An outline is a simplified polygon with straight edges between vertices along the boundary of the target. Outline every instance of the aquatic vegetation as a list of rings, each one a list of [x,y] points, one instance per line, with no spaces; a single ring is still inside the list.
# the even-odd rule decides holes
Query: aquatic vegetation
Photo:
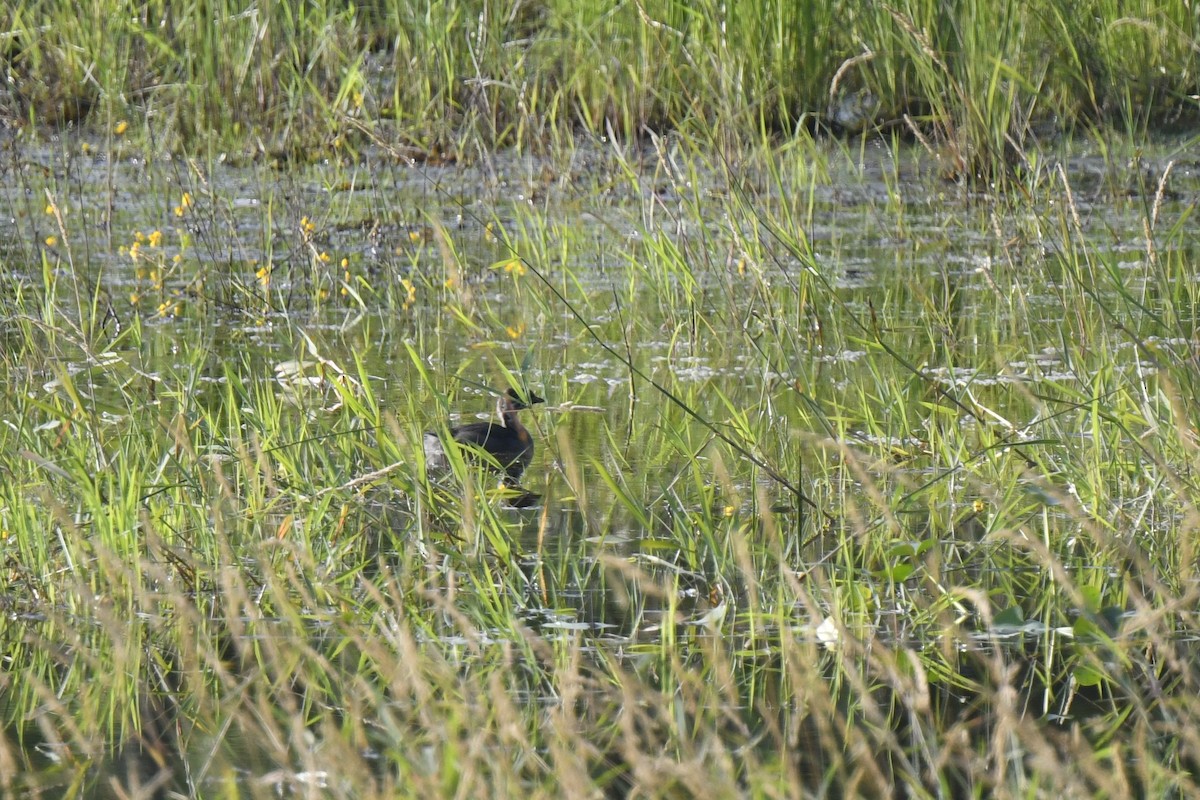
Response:
[[[1031,203],[923,202],[940,179],[883,157],[871,168],[813,144],[801,160],[754,152],[736,177],[679,137],[670,151],[594,151],[614,168],[554,189],[544,208],[489,198],[490,219],[476,218],[454,183],[478,184],[473,170],[437,173],[442,212],[408,216],[409,196],[332,166],[313,183],[355,185],[315,211],[311,198],[253,172],[209,179],[205,203],[228,211],[211,216],[189,202],[186,234],[152,227],[181,197],[170,170],[137,170],[146,203],[104,199],[127,167],[51,215],[21,215],[21,198],[45,192],[30,176],[3,196],[16,227],[8,253],[0,505],[7,575],[5,760],[21,766],[6,791],[117,780],[201,793],[224,773],[244,787],[319,784],[334,794],[443,793],[448,775],[484,794],[512,787],[696,794],[844,791],[1024,791],[1033,784],[1093,792],[1119,768],[1128,791],[1187,791],[1194,592],[1189,576],[1196,497],[1190,482],[1196,397],[1186,204],[1191,178],[1164,165],[1148,206],[1105,190],[1085,169],[1059,170]],[[426,482],[421,437],[486,383],[543,385],[553,408],[528,419],[540,446],[521,483],[544,497],[530,509],[511,509],[512,491],[459,458],[449,481]],[[118,236],[77,253],[95,216],[111,206]],[[72,248],[35,248],[46,218]],[[1159,741],[1132,761],[1103,742]],[[353,289],[348,305],[320,299],[333,286]],[[115,302],[133,292],[179,308]],[[602,223],[571,221],[585,203]],[[246,184],[261,187],[255,203],[238,203]],[[414,193],[433,175],[407,172]]]
[[[480,0],[450,0],[422,5],[322,3],[299,12],[283,4],[252,9],[225,0],[192,6],[103,0],[87,15],[61,3],[27,0],[0,12],[0,59],[5,67],[0,116],[31,127],[85,125],[118,147],[193,153],[205,150],[241,161],[267,157],[287,162],[358,158],[369,146],[385,146],[397,159],[435,166],[478,157],[493,146],[569,156],[576,130],[633,143],[652,131],[704,136],[716,131],[729,148],[744,140],[814,132],[903,132],[921,143],[946,175],[985,184],[1034,171],[1041,142],[1082,131],[1102,144],[1114,134],[1139,138],[1156,126],[1195,122],[1195,20],[1187,3],[1044,0],[1030,3],[976,3],[966,10],[935,2],[880,3],[763,0],[739,3],[656,0],[612,5],[561,0],[496,5]],[[123,20],[120,25],[94,25],[94,19]]]
[[[38,3],[9,8],[5,57],[23,96],[5,96],[34,125],[9,140],[0,197],[0,556],[5,578],[0,599],[0,793],[13,796],[505,796],[1182,796],[1196,793],[1198,439],[1193,200],[1199,186],[1186,141],[1139,140],[1154,117],[1178,112],[1178,88],[1139,69],[1190,65],[1196,53],[1170,7],[1097,11],[1071,31],[1053,2],[948,16],[942,6],[645,3],[605,10],[554,4],[338,7],[210,9],[235,58],[219,57],[191,20],[145,4],[105,38],[83,20],[55,18],[36,42],[23,33]],[[533,501],[451,447],[443,477],[425,471],[424,431],[475,422],[497,386],[536,386],[547,407],[522,412],[538,447],[520,476]],[[1043,114],[1087,123],[1088,137],[1035,147]],[[44,113],[80,126],[41,140]],[[834,116],[866,135],[815,136]],[[93,84],[80,78],[80,53],[96,55]],[[151,81],[155,92],[115,91],[125,81]],[[1100,136],[1106,118],[1129,136]]]

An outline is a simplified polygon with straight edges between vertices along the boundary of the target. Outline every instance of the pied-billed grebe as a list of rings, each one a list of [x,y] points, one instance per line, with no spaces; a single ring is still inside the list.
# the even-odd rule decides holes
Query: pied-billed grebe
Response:
[[[449,431],[453,441],[468,448],[477,448],[486,452],[505,474],[506,483],[514,485],[531,461],[534,453],[534,445],[531,435],[518,419],[518,412],[545,400],[530,391],[525,399],[512,388],[498,398],[497,411],[501,422],[477,422],[451,427]],[[425,432],[424,437],[424,446],[427,468],[433,471],[445,471],[449,465],[441,438],[436,432]]]

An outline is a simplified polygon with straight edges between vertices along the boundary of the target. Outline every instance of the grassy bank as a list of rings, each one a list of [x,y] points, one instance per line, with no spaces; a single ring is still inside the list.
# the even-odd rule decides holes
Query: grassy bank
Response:
[[[8,121],[46,131],[77,123],[108,132],[118,125],[155,150],[231,149],[234,154],[309,159],[356,154],[366,142],[383,140],[420,159],[477,158],[476,145],[534,150],[564,146],[576,130],[640,140],[647,130],[702,129],[729,143],[804,130],[902,130],[942,156],[945,174],[973,178],[1005,175],[1041,142],[1058,134],[1113,130],[1137,138],[1165,126],[1195,123],[1197,22],[1186,4],[1089,2],[983,3],[962,14],[943,3],[785,2],[624,3],[613,6],[567,2],[371,4],[270,4],[250,9],[223,1],[192,4],[95,2],[82,9],[68,4],[23,0],[0,11],[0,65],[5,78],[0,110]]]

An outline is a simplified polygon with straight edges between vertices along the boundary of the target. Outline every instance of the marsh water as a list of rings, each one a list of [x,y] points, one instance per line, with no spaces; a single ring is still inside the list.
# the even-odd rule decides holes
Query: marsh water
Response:
[[[907,358],[931,386],[980,397],[1009,431],[1027,428],[1032,395],[1088,381],[1062,340],[1063,251],[1079,236],[1105,264],[1095,270],[1098,301],[1135,296],[1148,317],[1124,321],[1160,350],[1190,354],[1191,338],[1148,326],[1160,305],[1146,271],[1171,260],[1194,262],[1198,253],[1158,250],[1172,225],[1185,224],[1200,192],[1200,163],[1181,157],[1170,145],[1119,166],[1086,152],[1040,168],[1051,200],[1017,206],[943,180],[929,156],[871,141],[850,152],[833,146],[823,169],[792,165],[775,176],[725,164],[697,168],[663,142],[634,152],[597,145],[552,159],[490,155],[471,165],[410,164],[373,151],[346,163],[302,165],[141,158],[94,143],[63,139],[46,145],[8,147],[0,189],[0,237],[7,340],[44,297],[79,330],[59,343],[62,360],[41,370],[12,366],[8,379],[50,406],[79,391],[101,425],[120,427],[229,403],[231,375],[287,406],[282,420],[329,419],[321,441],[274,439],[266,447],[307,449],[340,485],[386,466],[438,420],[489,416],[505,370],[549,400],[527,416],[539,450],[522,483],[543,498],[530,509],[505,508],[527,587],[523,621],[546,637],[584,635],[602,649],[658,640],[664,607],[698,625],[724,602],[699,556],[681,553],[679,533],[695,515],[725,514],[736,523],[771,510],[776,528],[806,544],[797,565],[820,563],[830,555],[812,527],[815,513],[771,476],[712,450],[714,430],[735,430],[738,409],[771,419],[769,447],[829,450],[813,442],[838,438],[849,447],[919,452],[933,419],[852,419],[842,399],[882,380],[875,334]],[[351,504],[351,523],[376,532],[377,565],[418,532],[407,522],[421,511],[406,487],[383,483]],[[730,209],[756,206],[791,213],[812,256],[804,260]],[[980,522],[932,531],[918,503],[899,510],[914,549],[932,537],[972,546],[988,533]],[[384,412],[377,422],[348,412],[329,383],[337,369],[365,384]],[[948,468],[914,461],[880,470],[879,480],[931,481]],[[1154,370],[1144,351],[1133,347],[1111,355],[1118,370]],[[41,612],[19,600],[10,605],[10,625],[36,628]],[[802,303],[799,276],[816,272],[829,297]],[[166,411],[135,420],[126,403],[131,391]],[[902,620],[878,616],[881,636],[920,637]],[[928,326],[948,328],[953,352],[928,347]],[[434,546],[488,552],[486,540],[437,540]],[[820,620],[797,613],[796,633],[815,638]],[[621,501],[612,476],[636,495],[643,514]],[[644,591],[636,581],[649,574],[676,596]],[[696,480],[695,459],[711,464],[712,485]],[[867,327],[847,333],[842,314],[864,321]],[[866,491],[869,476],[856,475],[848,492]],[[638,576],[611,569],[613,562],[634,563]],[[399,437],[395,452],[379,446],[381,437]],[[663,266],[666,252],[683,254],[674,267]],[[1006,637],[1026,623],[1007,619]],[[685,402],[686,414],[659,387]]]
[[[617,447],[628,470],[649,475],[651,519],[662,525],[708,501],[680,480],[680,466],[629,437],[633,408],[651,428],[681,424],[669,401],[629,368],[666,387],[686,387],[688,403],[706,420],[724,419],[722,395],[743,408],[759,408],[800,385],[815,398],[851,391],[873,370],[871,350],[852,336],[824,337],[834,310],[809,306],[799,319],[774,319],[746,275],[752,269],[785,296],[798,273],[815,269],[850,313],[873,317],[901,352],[924,352],[919,340],[931,314],[959,330],[954,358],[917,365],[928,380],[958,391],[1015,383],[1036,394],[1039,384],[1081,380],[1056,337],[1063,308],[1054,276],[1036,281],[1040,294],[1026,294],[1026,271],[1056,271],[1064,221],[1075,218],[1094,253],[1112,257],[1111,290],[1144,295],[1149,213],[1164,227],[1186,219],[1200,192],[1200,163],[1167,144],[1120,165],[1086,152],[1040,167],[1051,183],[1066,181],[1045,206],[1003,204],[983,188],[968,189],[941,179],[938,164],[918,148],[900,152],[879,140],[850,151],[834,145],[821,168],[794,165],[775,178],[725,165],[696,168],[662,141],[634,151],[599,145],[554,159],[491,154],[472,165],[407,163],[375,151],[338,164],[290,165],[143,157],[65,137],[42,146],[10,146],[0,193],[1,247],[7,301],[40,297],[54,284],[73,283],[76,296],[97,303],[90,322],[112,349],[65,354],[63,366],[112,426],[129,423],[117,391],[134,375],[153,376],[157,403],[171,395],[219,405],[229,369],[296,402],[287,366],[324,359],[351,370],[358,359],[382,408],[410,433],[433,427],[444,415],[456,420],[490,417],[501,364],[548,398],[548,408],[527,415],[540,449],[525,482],[546,498],[534,511],[510,512],[527,519],[522,548],[541,542],[538,557],[569,558],[592,547],[671,561],[669,541],[609,500],[590,510],[564,482],[563,447],[599,496],[612,494],[590,470],[601,449]],[[770,228],[747,230],[728,213],[732,201],[779,209],[806,196],[798,226],[813,250],[808,264],[770,243]],[[683,250],[689,271],[656,275],[651,240]],[[465,288],[484,325],[453,325],[446,297]],[[780,509],[796,506],[786,491],[760,475],[762,486],[737,486],[746,504],[760,488]],[[765,364],[757,341],[781,322],[794,330]],[[607,629],[603,604],[580,600],[588,612],[564,622]],[[50,365],[42,374],[23,376],[50,398],[64,389]],[[377,467],[345,447],[344,480]],[[1016,330],[1005,305],[1045,324],[1043,331]],[[359,444],[381,433],[352,420],[341,435]],[[879,444],[880,430],[847,423],[851,441]],[[1021,417],[1021,393],[1006,393],[994,412]],[[884,445],[912,447],[922,437],[919,422]],[[771,258],[750,264],[742,239],[763,243]],[[297,403],[308,414],[331,395],[319,387]],[[201,342],[205,358],[181,361],[182,341]],[[1129,369],[1152,368],[1132,349],[1115,357]],[[516,277],[503,266],[522,258],[540,274]],[[123,345],[133,317],[144,329],[136,348]],[[405,347],[421,358],[432,381],[423,381]],[[62,238],[55,205],[70,233]],[[1151,313],[1158,299],[1140,298]]]

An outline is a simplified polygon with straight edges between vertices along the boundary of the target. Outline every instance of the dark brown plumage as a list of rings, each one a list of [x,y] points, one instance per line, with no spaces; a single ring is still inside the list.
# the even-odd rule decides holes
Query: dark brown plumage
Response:
[[[500,422],[478,422],[451,427],[449,432],[454,442],[469,448],[484,450],[498,464],[505,475],[506,483],[514,485],[531,461],[534,453],[534,442],[529,432],[518,419],[518,412],[545,400],[530,391],[526,399],[511,388],[498,399],[497,409]],[[423,437],[427,468],[434,471],[448,470],[449,464],[441,437],[435,432],[426,432]],[[491,466],[491,460],[484,460]]]

